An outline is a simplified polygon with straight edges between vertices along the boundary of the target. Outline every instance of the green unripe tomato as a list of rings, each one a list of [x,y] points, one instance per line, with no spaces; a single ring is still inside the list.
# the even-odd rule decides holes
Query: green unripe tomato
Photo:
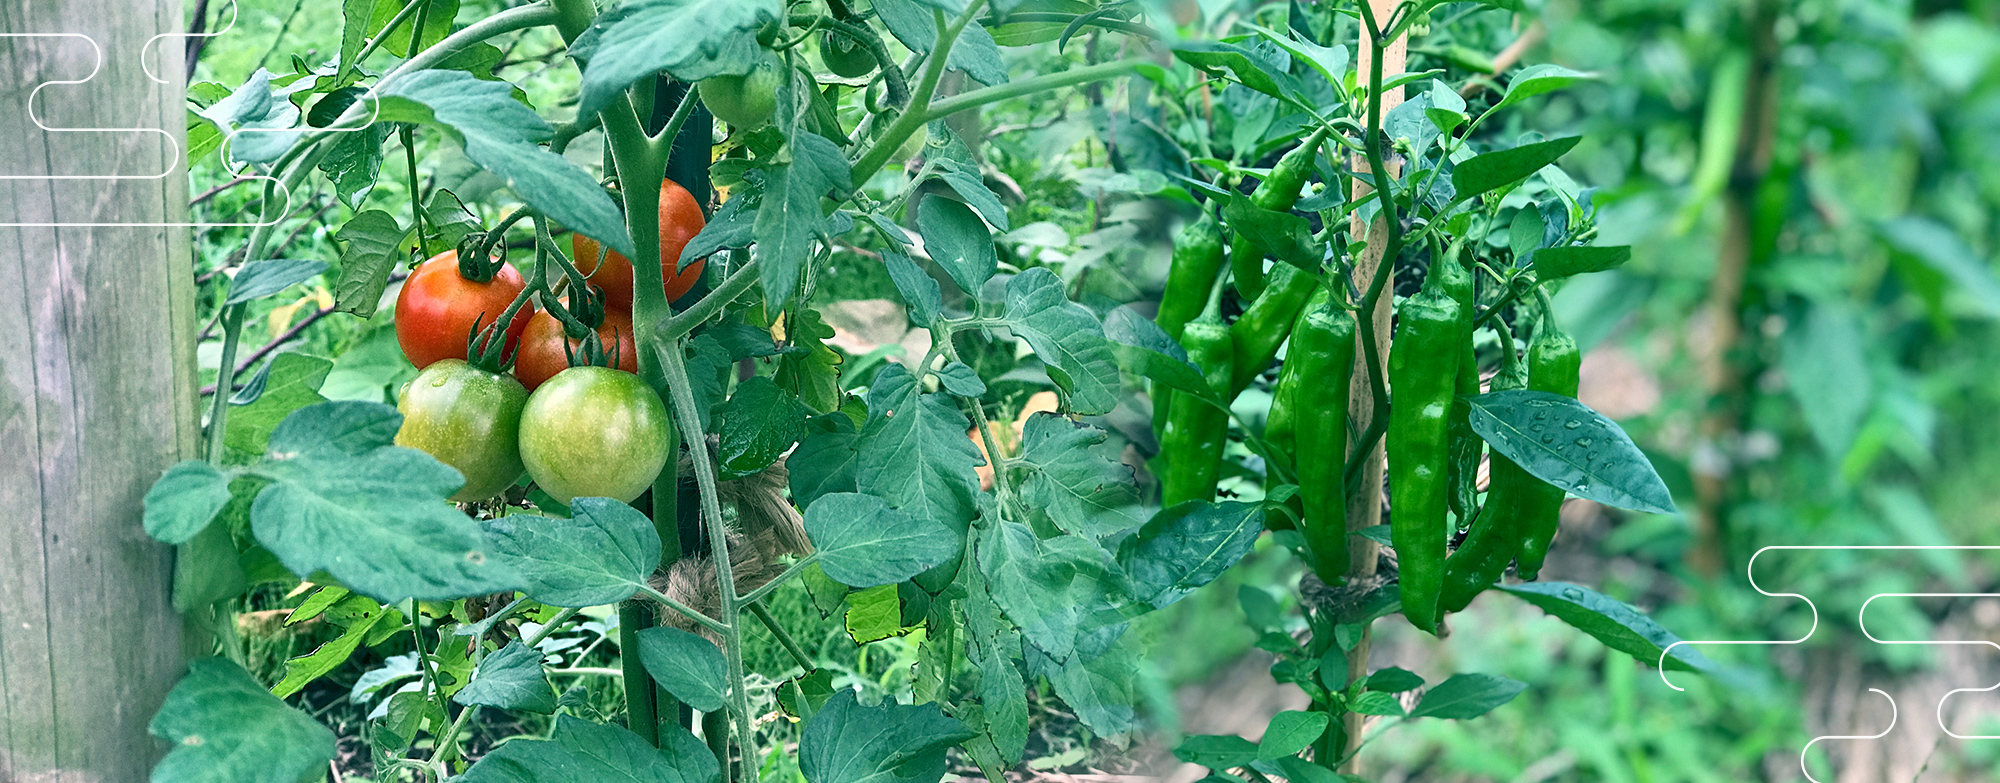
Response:
[[[779,90],[783,87],[784,75],[779,64],[770,60],[761,61],[749,73],[739,76],[726,75],[712,77],[699,82],[697,89],[703,103],[714,116],[739,129],[748,130],[759,128],[768,123],[775,113]]]
[[[821,34],[819,52],[826,69],[841,77],[851,78],[863,76],[873,72],[878,64],[872,53],[865,47],[844,36],[828,31]]]
[[[535,389],[522,413],[519,432],[520,454],[527,471],[542,490],[564,504],[576,497],[606,497],[629,503],[651,486],[668,458],[671,432],[667,412],[657,393],[635,374],[603,367],[589,366],[565,369]]]
[[[405,418],[394,440],[397,445],[421,450],[462,473],[466,484],[450,499],[462,502],[481,500],[495,496],[515,483],[525,470],[518,445],[518,432],[524,407],[530,395],[514,377],[483,371],[461,359],[449,358],[434,362],[400,392],[397,407]]]

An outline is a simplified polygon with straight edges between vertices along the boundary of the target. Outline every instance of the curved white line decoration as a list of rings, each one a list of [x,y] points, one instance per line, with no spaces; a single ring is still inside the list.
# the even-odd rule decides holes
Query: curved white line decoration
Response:
[[[1888,693],[1871,687],[1868,691],[1880,694],[1889,701],[1892,708],[1892,719],[1890,725],[1881,732],[1874,735],[1852,735],[1848,736],[1836,735],[1819,736],[1808,742],[1802,750],[1800,756],[1801,769],[1808,781],[1812,783],[1824,783],[1811,775],[1806,763],[1806,758],[1812,746],[1822,740],[1865,740],[1880,739],[1893,730],[1897,722],[1898,710],[1895,700]]]
[[[1746,565],[1746,576],[1754,590],[1768,597],[1790,597],[1804,601],[1813,612],[1813,625],[1805,635],[1795,640],[1681,640],[1668,645],[1662,652],[1658,667],[1662,682],[1675,691],[1686,691],[1668,680],[1664,664],[1667,657],[1674,648],[1684,645],[1786,645],[1803,643],[1816,632],[1819,617],[1816,605],[1807,597],[1794,593],[1774,593],[1764,590],[1757,584],[1754,574],[1754,564],[1765,552],[1776,550],[1813,551],[1862,551],[1866,550],[1905,551],[1941,550],[1948,551],[1989,551],[2000,550],[1999,545],[1775,545],[1764,547],[1752,556]]]
[[[90,36],[80,33],[0,33],[0,38],[71,38],[84,40],[93,50],[94,62],[90,73],[81,79],[44,81],[36,85],[27,98],[28,115],[37,127],[46,133],[130,133],[159,134],[173,154],[165,171],[154,174],[0,174],[0,180],[81,181],[104,180],[160,180],[171,176],[183,162],[185,151],[169,130],[157,128],[104,128],[52,127],[44,123],[35,111],[40,90],[51,85],[79,85],[92,81],[101,70],[104,59],[102,46]],[[284,194],[285,205],[270,222],[0,222],[0,227],[268,227],[281,222],[292,213],[294,205],[292,193],[277,177],[249,173],[248,178],[275,183]],[[355,132],[371,128],[379,118],[380,108],[375,85],[370,85],[359,100],[367,102],[371,110],[366,122],[359,126],[322,128],[309,127],[232,129],[224,127],[223,149],[227,149],[240,133],[276,133]],[[232,31],[238,19],[238,4],[230,2],[230,22],[218,31],[201,33],[168,32],[152,36],[140,49],[141,66],[148,78],[156,83],[168,83],[154,72],[146,55],[163,38],[213,37]]]
[[[1987,640],[1935,640],[1923,641],[1885,640],[1874,637],[1865,624],[1866,611],[1873,601],[1882,597],[1902,597],[1963,598],[2000,597],[1999,593],[1878,593],[1867,599],[1859,610],[1857,618],[1864,636],[1879,644],[1926,645],[1984,645],[2000,651],[2000,644]],[[1984,688],[1961,688],[1952,690],[1939,699],[1936,711],[1936,719],[1941,730],[1948,736],[1961,739],[2000,739],[2000,735],[1960,735],[1951,731],[1945,722],[1944,713],[1946,703],[1953,695],[1963,692],[1990,692],[2000,688],[2000,681]]]

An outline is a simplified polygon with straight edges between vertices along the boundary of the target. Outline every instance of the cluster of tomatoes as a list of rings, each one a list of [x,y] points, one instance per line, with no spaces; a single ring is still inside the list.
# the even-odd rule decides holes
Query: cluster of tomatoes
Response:
[[[637,351],[630,311],[634,290],[631,260],[615,252],[602,256],[598,242],[576,233],[571,241],[577,270],[603,292],[604,314],[596,330],[607,357],[615,357],[617,367],[571,366],[571,355],[582,356],[581,341],[567,336],[562,321],[548,311],[519,312],[499,330],[506,338],[505,352],[515,357],[510,375],[468,361],[468,340],[477,329],[490,327],[528,287],[520,273],[503,263],[489,281],[474,281],[462,275],[456,251],[448,251],[421,263],[405,282],[395,307],[396,334],[404,355],[422,372],[399,393],[398,408],[405,418],[395,443],[427,452],[464,475],[465,484],[451,499],[462,502],[489,499],[517,483],[524,472],[549,496],[565,504],[575,497],[596,496],[632,501],[649,487],[671,454],[671,427],[659,395],[636,375]],[[659,202],[661,263],[666,297],[670,302],[688,293],[705,267],[699,260],[682,272],[676,269],[681,250],[704,226],[700,207],[683,187],[665,180]]]

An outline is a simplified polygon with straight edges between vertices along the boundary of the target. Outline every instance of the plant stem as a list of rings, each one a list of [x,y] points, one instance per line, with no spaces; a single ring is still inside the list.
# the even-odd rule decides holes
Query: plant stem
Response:
[[[232,390],[235,358],[243,325],[246,303],[226,306],[224,312],[224,341],[218,369],[217,390],[213,403],[210,419],[206,457],[211,464],[220,465],[224,452],[223,442],[226,425],[228,400],[232,395],[222,390]]]
[[[366,42],[353,59],[352,63],[360,63],[383,45],[389,36],[422,7],[428,9],[429,0],[410,0],[389,21],[378,34]],[[420,32],[412,36],[413,45],[420,37]]]
[[[458,717],[438,740],[435,746],[441,749],[454,748],[455,739],[479,712],[481,707],[473,704],[461,711]],[[522,641],[528,647],[533,648],[538,645],[569,619],[575,616],[580,610],[572,608],[568,608],[561,611],[531,637]],[[445,751],[441,750],[437,757],[442,759]],[[510,604],[509,611],[513,608]]]
[[[740,600],[744,605],[754,604],[808,567],[818,562],[819,554],[814,552],[795,562],[783,572],[762,586],[742,596]]]
[[[939,33],[936,45],[929,55],[920,81],[910,105],[853,166],[851,183],[856,189],[860,188],[916,130],[929,122],[928,108],[956,38],[985,5],[985,0],[974,0],[956,20],[947,25],[941,10],[933,10],[934,18]]]
[[[724,282],[694,304],[664,320],[656,328],[656,335],[663,344],[671,344],[720,311],[731,301],[758,282],[758,263],[754,258],[735,269]]]
[[[1147,58],[1135,57],[1043,75],[976,90],[947,98],[929,106],[925,112],[925,121],[936,120],[964,110],[1010,98],[1101,80],[1133,72],[1136,67],[1151,61]]]
[[[644,668],[640,652],[639,632],[649,626],[646,606],[635,600],[627,600],[618,604],[620,660],[625,687],[627,714],[627,728],[650,745],[658,747],[658,721],[653,681]]]
[[[673,413],[688,438],[699,490],[703,523],[709,535],[711,558],[715,564],[721,621],[728,629],[723,634],[724,650],[733,692],[744,778],[749,783],[756,783],[758,774],[754,732],[747,694],[743,685],[745,678],[739,617],[739,604],[717,487],[717,476],[696,411],[690,383],[679,345],[675,343],[657,352],[671,397]]]
[[[746,603],[747,608],[758,618],[803,669],[810,671],[816,668],[811,659],[790,635],[776,621],[761,603]]]
[[[649,586],[642,588],[639,592],[680,613],[713,632],[720,634],[727,634],[730,630],[730,626],[666,595]]]

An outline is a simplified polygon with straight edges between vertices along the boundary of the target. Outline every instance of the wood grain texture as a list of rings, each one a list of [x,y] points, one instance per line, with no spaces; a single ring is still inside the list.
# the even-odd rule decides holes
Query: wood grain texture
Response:
[[[146,733],[146,724],[183,670],[179,622],[169,604],[171,552],[141,530],[142,494],[165,468],[193,451],[197,433],[193,349],[193,298],[189,234],[187,228],[0,226],[0,507],[7,514],[0,526],[0,782],[142,781],[166,746]],[[179,0],[0,0],[0,33],[82,33],[98,44],[103,62],[88,83],[34,88],[45,81],[85,79],[99,58],[89,42],[78,38],[0,37],[0,175],[153,174],[133,180],[0,179],[0,223],[185,222],[188,185],[177,149],[184,131],[181,41],[169,38],[149,49],[156,70],[171,81],[157,84],[140,68],[140,49],[157,33],[182,29]],[[55,127],[152,127],[168,133],[45,133],[29,118],[30,99],[43,124]]]

